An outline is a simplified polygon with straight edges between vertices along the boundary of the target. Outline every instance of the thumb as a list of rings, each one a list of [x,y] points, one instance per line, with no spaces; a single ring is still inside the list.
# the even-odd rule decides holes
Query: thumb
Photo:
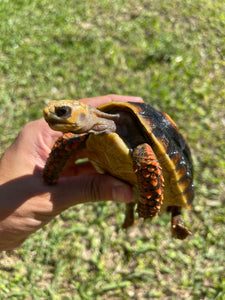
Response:
[[[123,202],[130,203],[133,199],[133,194],[132,187],[125,183],[109,175],[103,174],[88,174],[84,175],[66,178],[61,178],[58,183],[58,184],[54,186],[54,192],[52,193],[53,201],[54,205],[58,206],[59,210],[63,210],[71,206],[82,203],[88,202],[107,201],[109,200],[119,202]]]

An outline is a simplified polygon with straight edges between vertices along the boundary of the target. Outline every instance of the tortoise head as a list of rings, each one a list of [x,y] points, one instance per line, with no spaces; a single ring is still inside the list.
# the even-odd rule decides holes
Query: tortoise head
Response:
[[[72,100],[61,100],[59,101],[52,101],[48,103],[48,105],[44,108],[43,112],[45,120],[47,121],[50,127],[54,130],[65,132],[69,132],[82,133],[88,131],[88,121],[92,119],[93,110],[91,106],[85,104],[78,101]]]
[[[115,130],[114,121],[115,117],[114,115],[106,114],[91,106],[75,100],[61,100],[57,101],[50,101],[43,111],[44,118],[52,129],[57,131],[78,133],[101,132],[106,130],[113,131]]]

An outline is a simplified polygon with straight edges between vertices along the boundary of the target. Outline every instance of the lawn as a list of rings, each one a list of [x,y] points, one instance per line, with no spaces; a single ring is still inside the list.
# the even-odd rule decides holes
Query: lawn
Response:
[[[149,223],[140,221],[128,231],[121,230],[124,214],[124,205],[113,203],[85,204],[69,209],[31,237],[18,249],[0,253],[0,299],[55,299],[99,299],[224,299],[225,291],[224,260],[225,246],[224,240],[225,168],[225,86],[225,2],[221,0],[166,1],[140,0],[123,1],[43,0],[1,0],[0,8],[0,155],[11,144],[24,124],[42,116],[42,109],[50,99],[76,99],[112,93],[140,96],[155,107],[169,114],[176,122],[189,143],[193,154],[196,194],[192,210],[184,212],[184,221],[194,234],[184,241],[171,239],[169,217],[165,215]]]

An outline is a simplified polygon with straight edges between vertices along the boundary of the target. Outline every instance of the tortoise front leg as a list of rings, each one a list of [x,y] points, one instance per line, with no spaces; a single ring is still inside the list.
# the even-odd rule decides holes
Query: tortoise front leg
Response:
[[[75,152],[83,148],[86,140],[87,138],[87,134],[76,135],[72,133],[65,133],[56,141],[48,158],[42,174],[43,180],[45,183],[50,185],[56,183],[63,169],[63,168],[70,157],[75,154]]]
[[[186,238],[187,236],[192,234],[186,226],[185,228],[182,218],[181,211],[181,207],[176,206],[172,206],[171,209],[172,216],[171,223],[171,228],[172,236],[175,238],[180,239],[182,240]]]
[[[150,145],[145,143],[138,146],[134,149],[133,156],[133,163],[134,171],[137,177],[137,185],[140,195],[140,200],[138,204],[137,210],[139,217],[143,217],[145,219],[150,218],[150,219],[157,215],[160,210],[162,204],[163,198],[163,193],[164,179],[162,173],[162,169]]]

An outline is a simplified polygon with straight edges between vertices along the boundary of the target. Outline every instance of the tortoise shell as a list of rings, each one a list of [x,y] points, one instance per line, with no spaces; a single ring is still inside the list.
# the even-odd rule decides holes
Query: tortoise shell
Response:
[[[53,129],[65,132],[73,132],[72,136],[65,134],[56,144],[46,164],[43,174],[44,181],[48,183],[54,183],[59,176],[52,173],[52,163],[56,169],[65,163],[60,163],[57,154],[59,148],[61,153],[68,151],[64,144],[74,144],[70,141],[76,141],[77,145],[86,149],[87,156],[99,172],[106,172],[131,184],[139,190],[140,197],[137,210],[140,217],[151,218],[166,211],[172,211],[172,236],[182,239],[191,233],[183,224],[181,217],[181,208],[190,208],[194,197],[193,174],[193,166],[189,146],[172,119],[166,114],[157,110],[147,103],[121,102],[113,102],[102,105],[96,109],[91,106],[72,100],[51,101],[44,111],[45,119]],[[124,227],[132,226],[134,204],[127,205],[127,212]],[[93,125],[86,125],[93,121]],[[95,121],[97,115],[99,121]]]
[[[98,109],[107,113],[115,114],[121,111],[126,111],[133,118],[139,133],[131,131],[129,134],[132,146],[134,147],[136,143],[134,134],[143,135],[145,142],[149,144],[153,150],[161,166],[164,179],[164,197],[163,206],[161,212],[173,205],[190,208],[192,202],[194,197],[193,174],[193,165],[189,145],[183,136],[178,130],[178,128],[174,121],[165,113],[158,111],[149,104],[143,103],[136,103],[112,102],[98,107]],[[114,149],[111,153],[110,160],[113,160],[112,165],[117,167],[108,172],[126,180],[133,184],[132,176],[128,177],[120,176],[117,172],[118,168],[127,169],[123,162],[126,161],[123,157],[118,161],[120,155],[116,155],[116,158],[114,162],[114,152],[119,142],[122,143],[121,139],[115,138]],[[105,143],[102,143],[104,151],[108,150],[107,142],[105,139]],[[124,153],[126,157],[127,150],[125,145]],[[98,159],[100,165],[102,161]],[[128,140],[123,142],[127,144]],[[98,157],[103,157],[99,155]]]

